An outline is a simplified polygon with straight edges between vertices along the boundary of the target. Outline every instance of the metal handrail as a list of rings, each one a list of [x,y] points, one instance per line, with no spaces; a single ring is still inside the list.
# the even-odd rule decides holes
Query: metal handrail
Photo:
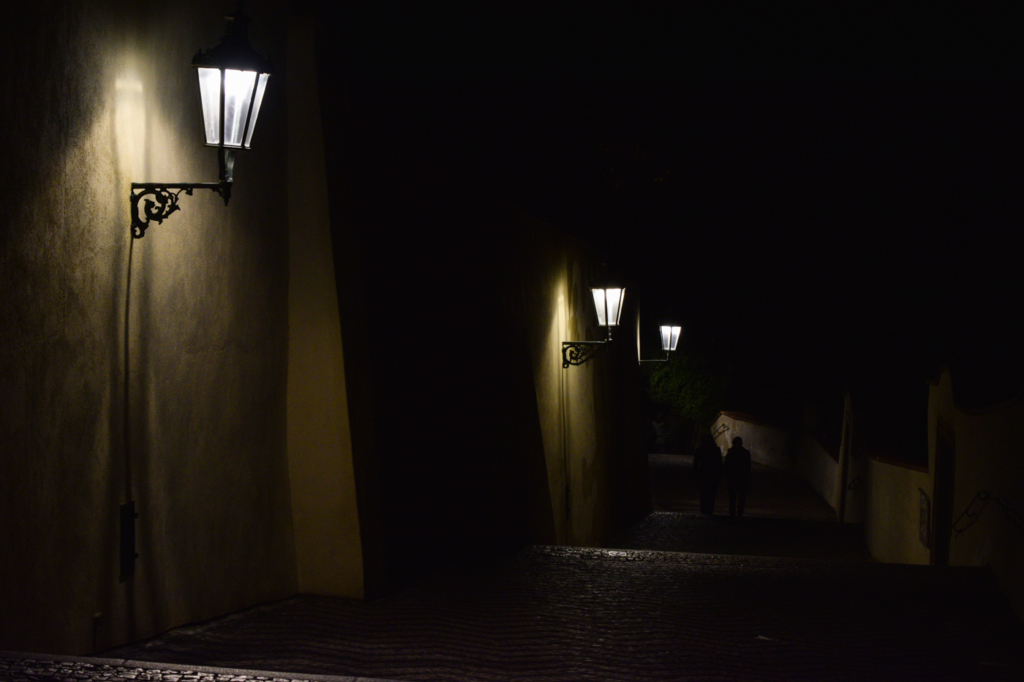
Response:
[[[986,490],[979,490],[972,500],[953,524],[953,531],[956,536],[960,536],[978,521],[980,516],[990,501],[995,501],[1006,515],[1009,521],[1024,535],[1024,523],[1019,512],[1006,500],[998,495]],[[967,519],[962,526],[960,522]],[[975,507],[977,511],[972,511]]]

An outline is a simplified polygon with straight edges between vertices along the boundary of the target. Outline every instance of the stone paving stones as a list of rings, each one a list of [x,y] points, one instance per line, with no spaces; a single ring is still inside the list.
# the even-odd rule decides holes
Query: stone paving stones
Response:
[[[662,511],[649,515],[616,541],[617,549],[529,547],[515,554],[452,562],[397,593],[371,602],[304,595],[190,626],[106,653],[118,659],[76,659],[93,665],[0,657],[0,680],[134,680],[138,682],[272,682],[277,674],[225,668],[288,670],[283,680],[317,679],[317,675],[350,675],[398,680],[509,682],[516,680],[633,681],[686,680],[1024,680],[1024,631],[988,570],[881,564],[870,561],[854,528],[835,522],[814,493],[776,472],[761,472],[761,488],[749,518],[739,525],[699,517],[686,463],[673,455],[660,465],[670,471],[656,500],[689,512]]]
[[[832,521],[759,517],[744,517],[740,523],[731,523],[727,516],[705,517],[698,513],[654,512],[612,542],[611,546],[626,549],[647,549],[652,550],[802,558],[812,558],[859,562],[870,561],[860,527],[853,524],[842,524]]]
[[[1024,667],[1022,630],[988,572],[977,569],[935,569],[931,567],[628,550],[532,547],[514,555],[453,564],[399,593],[370,603],[305,595],[164,635],[149,642],[117,650],[116,656],[313,672],[331,672],[409,680],[665,680],[688,679],[783,680],[802,679],[1017,679]]]
[[[273,672],[233,669],[224,669],[201,666],[180,666],[164,663],[157,664],[146,662],[20,653],[0,651],[0,682],[245,682],[390,682],[386,680],[375,680],[345,676],[304,675],[298,676]]]

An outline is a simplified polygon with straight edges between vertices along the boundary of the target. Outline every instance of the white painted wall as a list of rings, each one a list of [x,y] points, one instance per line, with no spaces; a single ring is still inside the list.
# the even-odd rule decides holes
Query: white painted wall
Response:
[[[728,428],[717,435],[716,442],[724,453],[731,445],[735,437],[742,437],[744,446],[751,452],[752,462],[783,469],[789,469],[793,464],[788,452],[789,433],[783,428],[756,420],[741,413],[721,412],[712,427],[712,433],[716,433],[723,425]]]

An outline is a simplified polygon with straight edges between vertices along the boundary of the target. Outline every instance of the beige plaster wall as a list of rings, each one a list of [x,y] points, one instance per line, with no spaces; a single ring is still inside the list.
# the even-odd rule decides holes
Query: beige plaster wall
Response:
[[[930,389],[928,411],[929,472],[889,464],[874,459],[868,460],[865,511],[865,533],[869,551],[879,561],[922,564],[930,563],[930,550],[919,541],[919,489],[924,489],[933,502],[935,498],[933,478],[938,424],[940,419],[952,429],[955,439],[955,471],[953,521],[957,519],[980,490],[987,490],[1002,497],[1018,510],[1022,507],[1020,490],[1024,490],[1024,451],[1019,439],[1019,425],[1024,419],[1024,399],[981,410],[963,411],[954,403],[952,384],[955,378],[945,369],[939,382]],[[1019,615],[1024,614],[1024,539],[994,501],[984,510],[976,524],[961,535],[953,535],[950,548],[950,565],[989,566],[997,576],[1002,589]]]
[[[287,271],[283,59],[267,93],[251,152],[239,153],[234,196],[229,207],[210,192],[181,197],[182,210],[132,245],[129,235],[128,195],[130,182],[216,180],[216,154],[203,147],[197,88],[190,60],[197,49],[215,45],[223,31],[223,6],[205,2],[147,3],[109,2],[37,2],[5,10],[0,46],[4,68],[0,78],[0,386],[0,648],[81,654],[294,593],[296,585],[286,453]],[[138,559],[134,579],[118,582],[118,508],[129,497],[138,502]],[[252,42],[277,58],[283,55],[282,16],[254,1]],[[132,276],[129,321],[130,380],[124,374],[126,294],[129,261]]]
[[[1024,506],[1024,445],[1020,437],[1020,426],[1024,421],[1024,398],[1020,397],[1007,403],[982,409],[968,411],[960,409],[954,401],[953,387],[956,377],[945,369],[938,384],[931,387],[929,398],[929,452],[934,463],[937,426],[940,418],[953,429],[955,440],[955,474],[953,516],[954,522],[981,489],[1002,497],[1020,514]],[[950,547],[950,565],[990,567],[998,578],[1000,587],[1009,598],[1018,616],[1024,618],[1024,536],[1011,522],[995,502],[990,502],[978,518],[978,522],[960,535],[953,534]],[[980,502],[971,509],[974,514],[980,510]]]
[[[581,244],[552,230],[520,228],[521,239],[517,251],[526,307],[524,331],[527,337],[546,469],[550,511],[555,543],[595,547],[608,541],[626,517],[620,497],[634,496],[622,488],[626,482],[641,476],[637,453],[643,446],[635,426],[622,421],[630,419],[627,408],[629,396],[615,394],[620,381],[638,381],[636,338],[636,291],[627,288],[627,301],[620,327],[614,331],[615,340],[595,358],[580,366],[562,367],[562,342],[603,339],[606,331],[597,325],[590,287],[600,275],[597,263]]]
[[[326,171],[314,48],[315,27],[310,16],[293,19],[288,34],[288,224],[289,228],[288,365],[288,456],[299,587],[301,592],[362,598],[363,594],[363,562],[354,475],[344,359],[328,205]]]
[[[736,436],[742,438],[744,447],[750,450],[752,462],[783,469],[790,469],[792,463],[788,448],[789,442],[789,433],[784,429],[772,425],[744,419],[734,413],[720,413],[710,431],[715,434],[723,425],[729,427],[717,436],[716,442],[724,453],[731,447],[732,441]]]
[[[864,524],[865,539],[869,553],[878,561],[893,563],[928,564],[930,560],[930,551],[919,540],[920,498],[919,488],[925,490],[932,498],[932,479],[931,474],[870,459],[867,463],[867,479],[864,491],[866,497]]]

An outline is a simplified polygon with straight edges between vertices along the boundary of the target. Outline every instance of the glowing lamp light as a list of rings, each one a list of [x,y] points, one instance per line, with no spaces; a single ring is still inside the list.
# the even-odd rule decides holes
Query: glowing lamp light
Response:
[[[591,288],[598,319],[598,324],[607,329],[607,338],[602,341],[570,341],[562,343],[563,369],[573,365],[582,365],[595,356],[600,349],[612,341],[612,327],[619,326],[624,300],[625,288],[613,287]]]
[[[661,347],[664,354],[664,358],[644,359],[639,359],[639,363],[661,363],[670,361],[670,353],[677,349],[677,345],[680,339],[682,330],[681,326],[669,325],[661,325],[659,329],[661,337]]]
[[[228,18],[227,30],[220,44],[210,50],[197,52],[192,62],[197,70],[206,142],[208,146],[234,148],[250,148],[253,134],[271,70],[270,60],[259,55],[250,45],[248,39],[248,18],[240,12]]]
[[[239,10],[232,16],[226,17],[228,25],[221,43],[210,50],[197,52],[192,61],[197,70],[206,145],[220,148],[220,177],[223,183],[233,181],[234,150],[250,147],[271,70],[270,60],[259,55],[251,46],[248,39],[248,18]]]
[[[210,190],[221,196],[227,206],[231,196],[235,155],[238,149],[249,149],[271,71],[270,60],[259,55],[248,42],[248,18],[241,12],[241,1],[234,15],[227,17],[228,27],[220,44],[210,50],[197,52],[192,62],[197,71],[206,145],[218,148],[219,183],[131,183],[131,235],[140,240],[153,222],[159,224],[179,209],[179,198],[182,193],[191,196],[196,189]]]
[[[610,327],[619,325],[624,299],[624,288],[607,288],[591,288],[597,312],[599,325]]]
[[[222,139],[224,147],[249,148],[265,90],[269,73],[203,66],[197,67],[207,146],[220,146]],[[221,111],[225,114],[222,120]]]
[[[675,351],[681,334],[681,327],[679,326],[662,325],[660,328],[662,343],[662,351]]]

